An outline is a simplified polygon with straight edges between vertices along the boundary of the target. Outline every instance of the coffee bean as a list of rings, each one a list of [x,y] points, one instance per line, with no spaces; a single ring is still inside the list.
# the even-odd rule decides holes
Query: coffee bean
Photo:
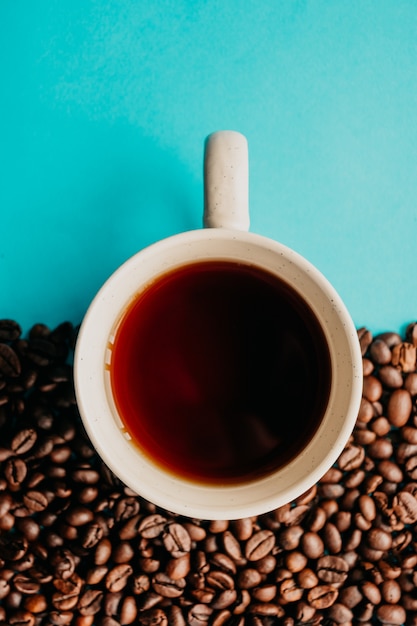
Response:
[[[115,566],[110,570],[106,576],[105,580],[105,584],[106,588],[111,592],[116,592],[120,591],[125,587],[127,583],[129,578],[133,572],[132,567],[128,564],[121,564]]]
[[[42,511],[47,508],[49,503],[47,498],[44,493],[34,490],[28,490],[23,496],[23,501],[28,510],[33,513],[37,512]]]
[[[318,585],[319,581],[318,577],[315,571],[311,569],[306,567],[299,572],[296,577],[299,585],[304,589],[311,589]]]
[[[36,431],[32,428],[28,428],[17,432],[17,433],[13,438],[10,445],[11,450],[16,454],[20,455],[24,454],[30,450],[34,445],[37,440],[37,435]]]
[[[348,608],[351,609],[355,607],[363,600],[363,596],[359,589],[358,585],[347,585],[339,591],[338,601]]]
[[[392,357],[390,348],[384,340],[380,338],[375,338],[369,347],[369,351],[370,357],[375,364],[382,365],[390,363]]]
[[[387,405],[387,417],[391,424],[396,427],[402,427],[406,425],[410,416],[412,408],[412,401],[410,393],[405,389],[395,389],[390,396]]]
[[[348,445],[339,457],[337,463],[340,469],[344,471],[348,471],[357,468],[361,466],[363,462],[365,457],[365,453],[364,449],[357,446],[352,445]]]
[[[164,530],[167,523],[167,518],[159,514],[155,514],[146,517],[141,520],[138,527],[138,531],[142,537],[149,539],[153,539],[159,536]]]
[[[392,544],[392,537],[390,533],[380,528],[375,527],[367,532],[366,537],[366,542],[369,547],[376,550],[380,550],[385,551],[390,549]]]
[[[285,550],[292,550],[297,548],[300,543],[300,539],[303,534],[304,530],[302,526],[298,525],[293,525],[295,526],[290,526],[279,532],[277,541],[279,546]],[[326,518],[323,510],[324,522]]]
[[[169,622],[170,626],[187,626],[185,618],[183,613],[180,607],[176,605],[172,605],[169,609]]]
[[[256,569],[252,568],[245,568],[239,571],[237,581],[240,589],[250,589],[256,587],[260,584],[262,580],[262,576],[260,572]]]
[[[265,602],[267,603],[273,601],[277,593],[277,584],[265,584],[252,590],[252,598],[257,601],[261,602]]]
[[[269,554],[275,545],[275,536],[273,532],[269,530],[259,530],[248,539],[245,546],[245,557],[250,561],[257,561]]]
[[[103,595],[103,591],[96,589],[87,589],[79,598],[78,602],[77,607],[81,615],[94,615],[99,612],[102,603]]]
[[[225,551],[234,561],[238,563],[242,563],[244,558],[242,552],[240,544],[231,532],[228,530],[222,534],[223,540],[223,544]]]
[[[324,527],[323,532],[323,539],[324,545],[330,554],[337,554],[342,551],[343,542],[341,534],[335,523],[327,522]]]
[[[199,524],[189,521],[184,522],[184,526],[189,534],[192,541],[197,542],[203,541],[207,535],[206,529]]]
[[[416,480],[417,480],[417,455],[409,458],[407,460],[405,464],[405,470],[407,474],[411,479]]]
[[[13,584],[15,588],[23,594],[28,594],[30,595],[39,593],[40,587],[39,582],[27,576],[21,575],[16,575],[13,579]]]
[[[330,585],[318,585],[308,591],[307,598],[310,605],[316,609],[322,610],[328,608],[333,605],[336,601],[338,595],[338,591]]]
[[[82,526],[90,522],[95,518],[92,511],[86,507],[80,505],[72,507],[68,510],[65,516],[66,521],[70,524],[77,527]]]
[[[150,589],[150,581],[149,577],[145,574],[138,574],[132,577],[131,584],[132,592],[136,595],[140,595],[146,592]]]
[[[28,611],[22,610],[17,610],[9,617],[8,622],[10,626],[35,626],[35,616]]]
[[[398,389],[402,387],[403,383],[403,377],[401,371],[395,367],[391,365],[386,365],[381,367],[379,371],[379,378],[382,384],[392,389]]]
[[[15,320],[7,319],[0,319],[0,342],[12,342],[18,339],[21,335],[22,331],[21,327]]]
[[[318,559],[317,566],[317,577],[324,582],[331,583],[340,583],[345,581],[347,577],[349,568],[343,557],[332,555],[325,555]]]
[[[0,374],[5,377],[15,378],[19,376],[21,372],[21,364],[18,356],[13,348],[6,343],[0,343]]]
[[[400,467],[392,461],[388,460],[383,460],[378,463],[378,471],[381,476],[388,481],[395,483],[401,483],[403,479],[403,473]]]
[[[406,342],[402,342],[392,347],[392,357],[391,361],[392,365],[399,367],[403,373],[412,372],[416,369],[416,347],[412,343]]]
[[[362,355],[363,356],[365,355],[367,351],[373,340],[372,334],[369,330],[364,327],[358,329],[357,333],[360,344]]]
[[[334,604],[328,609],[327,614],[328,618],[336,624],[347,624],[351,623],[353,616],[353,612],[346,606],[339,602]]]
[[[285,563],[289,571],[293,573],[299,572],[306,567],[307,563],[307,558],[301,551],[295,550],[286,554],[285,559]]]
[[[375,439],[368,447],[368,454],[374,459],[388,459],[392,456],[393,452],[393,446],[391,441],[385,438],[381,437]]]
[[[186,582],[184,578],[173,580],[166,574],[163,572],[158,572],[152,579],[152,585],[155,592],[165,598],[176,598],[182,595],[185,587],[186,586]]]
[[[187,619],[187,624],[190,626],[206,626],[210,621],[213,611],[213,609],[205,604],[197,604],[189,609]]]
[[[366,424],[370,422],[374,416],[374,409],[372,403],[368,400],[366,398],[362,397],[358,414],[358,420],[363,423]]]
[[[234,581],[233,577],[226,573],[220,570],[215,570],[213,571],[209,571],[206,576],[206,584],[210,587],[216,590],[234,589]]]
[[[384,437],[390,432],[391,426],[389,422],[386,417],[382,416],[373,420],[373,421],[370,425],[370,427],[375,434],[380,437]]]
[[[190,551],[191,547],[191,539],[186,529],[180,524],[174,522],[167,525],[164,530],[162,539],[166,550],[175,558],[182,556]]]
[[[377,608],[376,613],[379,620],[381,624],[388,624],[394,626],[400,626],[406,622],[406,612],[402,606],[390,604],[383,604]]]
[[[412,372],[408,374],[407,374],[404,380],[404,387],[410,394],[413,397],[417,395],[417,374],[416,372]]]
[[[306,557],[312,559],[316,559],[320,557],[324,552],[324,545],[323,541],[317,533],[309,531],[311,532],[305,532],[301,538],[301,542],[300,543],[301,549]]]
[[[292,578],[287,578],[280,583],[278,590],[279,595],[283,598],[285,602],[295,602],[301,599],[304,593],[304,589],[300,586],[295,578],[291,577]]]
[[[4,475],[6,479],[11,490],[18,490],[25,479],[27,475],[27,468],[26,464],[22,459],[18,458],[10,458],[5,462],[4,469]]]
[[[382,384],[378,378],[373,375],[368,376],[364,377],[363,382],[363,396],[370,402],[376,402],[381,398],[383,390]]]

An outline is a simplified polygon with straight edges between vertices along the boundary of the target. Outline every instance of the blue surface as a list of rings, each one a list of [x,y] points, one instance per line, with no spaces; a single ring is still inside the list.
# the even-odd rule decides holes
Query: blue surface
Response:
[[[374,332],[399,329],[417,317],[417,3],[413,0],[373,1],[157,0],[0,0],[1,95],[0,100],[0,317],[14,317],[26,328],[38,320],[53,325],[67,319],[79,323],[96,290],[115,268],[133,253],[159,238],[201,225],[203,197],[202,160],[204,139],[211,131],[227,128],[239,130],[249,138],[251,230],[279,240],[309,258],[329,278],[345,301],[357,326],[366,325]]]

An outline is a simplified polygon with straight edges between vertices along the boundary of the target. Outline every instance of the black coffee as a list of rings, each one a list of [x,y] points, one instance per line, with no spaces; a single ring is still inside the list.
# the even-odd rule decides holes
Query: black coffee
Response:
[[[324,334],[313,312],[290,286],[264,270],[251,265],[225,261],[207,261],[184,266],[164,275],[138,294],[126,311],[116,332],[112,349],[110,376],[115,403],[125,427],[135,443],[151,458],[174,473],[204,483],[238,482],[266,474],[288,462],[308,443],[319,424],[327,405],[331,381],[330,357]]]

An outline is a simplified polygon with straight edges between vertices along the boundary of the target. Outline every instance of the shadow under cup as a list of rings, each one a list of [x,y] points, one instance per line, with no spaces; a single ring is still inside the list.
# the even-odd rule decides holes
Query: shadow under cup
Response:
[[[353,428],[360,401],[362,378],[356,331],[338,295],[317,270],[290,249],[259,235],[222,229],[209,229],[181,234],[150,246],[128,261],[107,281],[92,303],[81,328],[75,356],[76,393],[83,421],[96,449],[116,475],[140,495],[169,510],[192,517],[229,519],[266,512],[296,498],[318,481],[340,454]]]

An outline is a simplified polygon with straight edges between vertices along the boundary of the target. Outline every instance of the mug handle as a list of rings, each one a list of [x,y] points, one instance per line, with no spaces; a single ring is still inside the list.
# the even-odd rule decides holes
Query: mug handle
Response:
[[[204,206],[203,225],[207,228],[224,228],[245,231],[249,231],[248,172],[248,145],[245,136],[235,131],[218,131],[208,136],[205,143],[204,166]]]

